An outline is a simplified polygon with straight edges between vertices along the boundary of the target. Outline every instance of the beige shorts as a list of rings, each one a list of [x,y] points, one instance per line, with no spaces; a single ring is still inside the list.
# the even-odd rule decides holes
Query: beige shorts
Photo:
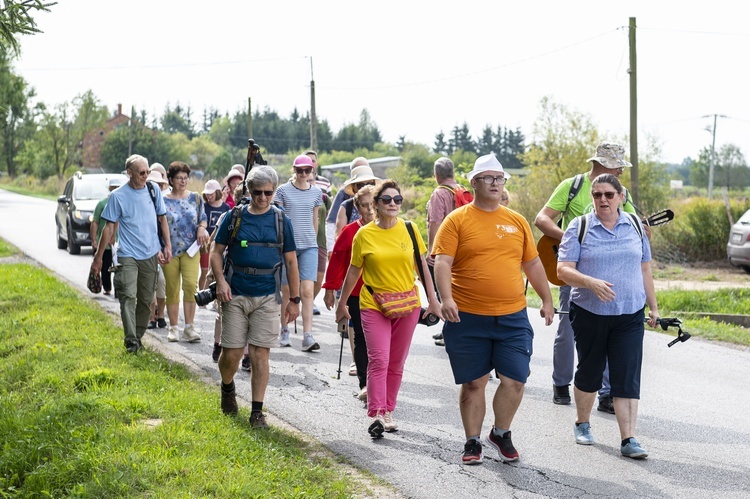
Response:
[[[234,296],[230,302],[221,304],[222,329],[221,336],[221,346],[227,348],[243,348],[249,344],[259,347],[268,348],[278,346],[278,337],[280,326],[280,306],[276,301],[274,294],[260,297]]]

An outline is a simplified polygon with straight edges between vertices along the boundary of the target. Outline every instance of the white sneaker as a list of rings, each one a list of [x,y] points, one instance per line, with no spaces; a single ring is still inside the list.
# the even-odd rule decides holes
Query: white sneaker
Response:
[[[317,343],[311,333],[306,332],[303,339],[302,346],[302,350],[309,352],[316,350],[320,348],[319,344]]]
[[[201,337],[199,333],[195,329],[193,325],[186,325],[182,333],[185,340],[191,343],[201,342]]]
[[[282,347],[291,347],[290,334],[289,330],[282,329],[280,332],[279,337],[279,346]]]
[[[170,342],[177,342],[178,338],[179,330],[177,326],[169,326],[168,330],[167,339]]]
[[[383,415],[384,427],[386,432],[390,432],[397,431],[398,427],[397,423],[393,420],[392,412],[386,411]]]

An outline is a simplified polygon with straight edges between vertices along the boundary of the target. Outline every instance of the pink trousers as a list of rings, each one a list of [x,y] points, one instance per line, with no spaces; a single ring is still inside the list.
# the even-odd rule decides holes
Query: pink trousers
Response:
[[[368,416],[373,417],[379,412],[393,411],[396,406],[397,397],[402,379],[404,366],[409,350],[414,331],[421,311],[417,308],[411,315],[398,319],[388,319],[379,311],[371,309],[361,309],[361,318],[368,351],[367,388]]]

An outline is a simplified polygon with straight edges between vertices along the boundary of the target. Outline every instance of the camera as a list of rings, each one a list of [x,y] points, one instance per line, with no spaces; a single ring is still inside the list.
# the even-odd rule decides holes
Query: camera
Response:
[[[430,327],[435,325],[439,322],[439,318],[435,315],[431,313],[427,315],[424,319],[423,316],[426,310],[425,308],[421,308],[419,318],[420,316],[418,323]]]
[[[205,306],[213,302],[216,298],[216,282],[214,281],[209,285],[207,289],[201,290],[195,293],[195,301],[198,306]]]

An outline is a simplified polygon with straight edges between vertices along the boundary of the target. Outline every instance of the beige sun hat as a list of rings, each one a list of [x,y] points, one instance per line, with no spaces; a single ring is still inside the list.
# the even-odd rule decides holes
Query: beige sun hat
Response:
[[[163,178],[159,171],[158,170],[154,170],[148,175],[147,180],[150,181],[155,182],[159,184],[168,184],[167,180]]]
[[[344,192],[349,195],[354,195],[353,184],[364,182],[375,181],[381,180],[373,174],[371,167],[367,165],[359,165],[351,169],[351,178],[344,183]]]
[[[606,168],[611,169],[618,169],[624,167],[632,167],[632,164],[625,160],[624,157],[625,149],[622,145],[606,142],[602,142],[597,147],[595,156],[586,160],[587,162],[596,161]]]

